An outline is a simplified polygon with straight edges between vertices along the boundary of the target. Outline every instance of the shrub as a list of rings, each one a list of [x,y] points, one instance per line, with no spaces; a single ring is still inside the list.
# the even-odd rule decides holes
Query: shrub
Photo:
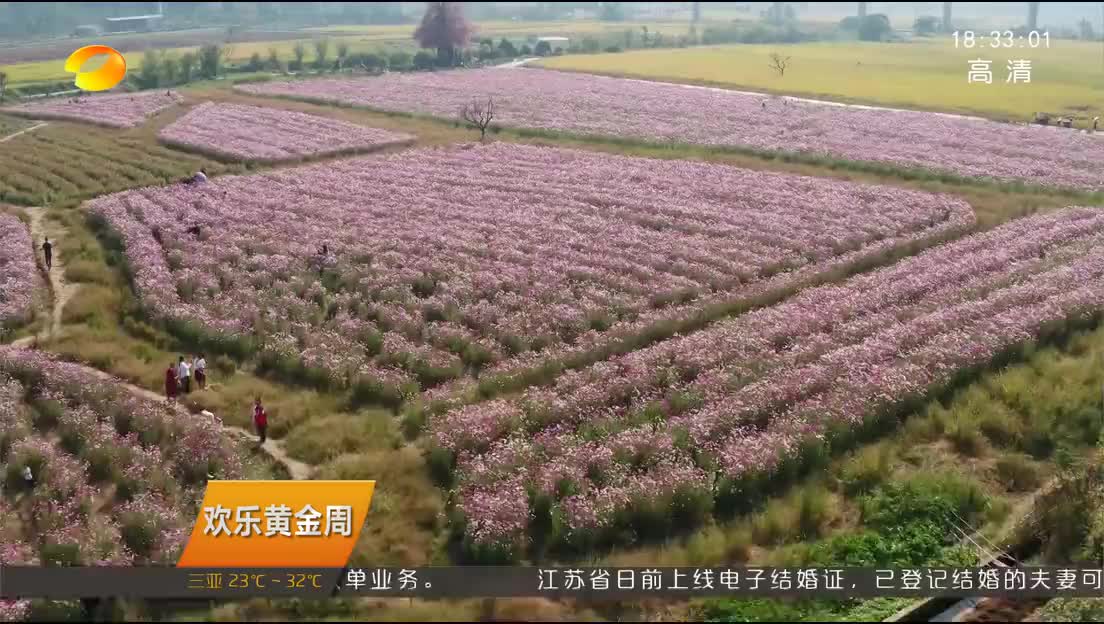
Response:
[[[36,428],[40,430],[51,429],[57,425],[60,418],[64,412],[64,406],[59,401],[51,399],[34,399],[31,403],[33,410],[33,421]]]
[[[766,546],[818,537],[823,524],[829,519],[831,512],[831,497],[823,488],[816,486],[808,486],[784,498],[772,500],[764,511],[752,522],[751,536],[755,543]]]
[[[848,462],[843,465],[839,478],[845,493],[852,496],[856,494],[868,492],[878,485],[889,476],[892,470],[891,464],[892,450],[889,446],[884,444],[866,447],[853,456]]]
[[[95,448],[89,450],[85,458],[88,462],[89,466],[89,476],[96,482],[100,482],[112,480],[115,474],[116,470],[113,456],[110,450],[105,448]]]
[[[968,521],[987,506],[987,497],[976,483],[957,474],[944,472],[919,475],[903,483],[885,485],[873,494],[860,500],[861,514],[864,525],[878,530],[885,529],[889,530],[916,521],[930,521],[941,525],[956,515]]]
[[[372,53],[367,53],[360,56],[359,62],[366,68],[371,71],[383,71],[387,69],[389,65],[389,59],[381,55]]]
[[[71,282],[97,283],[106,285],[111,283],[112,279],[111,271],[106,266],[99,262],[82,259],[67,263],[65,271],[65,278]]]
[[[616,45],[612,45],[605,48],[605,52],[610,53],[618,53],[622,51],[621,47]]]
[[[1020,421],[999,402],[993,401],[991,406],[979,419],[978,427],[981,432],[993,443],[1003,447],[1016,446],[1022,444],[1022,427]]]
[[[1023,492],[1035,490],[1040,484],[1040,477],[1039,470],[1031,460],[1022,456],[1015,455],[1000,458],[995,466],[998,477],[1008,490],[1014,492]]]
[[[411,68],[413,64],[413,57],[410,53],[403,51],[397,51],[391,53],[387,58],[387,65],[392,69],[399,71],[407,70]]]
[[[858,34],[860,39],[866,41],[880,41],[893,31],[887,16],[883,14],[873,14],[865,16],[860,22],[858,28]]]
[[[42,547],[41,556],[44,565],[48,567],[64,567],[81,565],[79,545],[73,544],[65,544],[47,543]]]
[[[237,367],[237,363],[231,358],[225,355],[216,355],[211,362],[211,368],[218,372],[222,378],[227,378],[235,374]]]
[[[1024,451],[1036,459],[1045,459],[1051,456],[1057,447],[1057,441],[1052,431],[1046,426],[1041,426],[1032,422],[1031,428],[1024,434],[1022,446]]]
[[[222,51],[220,47],[212,44],[201,46],[199,53],[199,61],[200,75],[205,78],[210,79],[216,78],[221,71]]]
[[[985,450],[985,444],[981,435],[972,423],[957,423],[947,432],[947,436],[951,441],[956,452],[966,456],[975,457],[981,456]]]
[[[498,45],[499,54],[504,57],[512,58],[518,56],[518,49],[508,39],[502,38]]]
[[[126,513],[120,520],[120,533],[124,544],[133,552],[142,557],[148,557],[152,552],[157,542],[158,528],[155,521],[137,513]]]
[[[417,70],[429,70],[434,68],[436,64],[436,56],[428,52],[423,50],[414,55],[413,60],[413,67]]]
[[[547,41],[542,40],[537,43],[533,51],[537,56],[547,56],[552,54],[552,49],[551,44]]]

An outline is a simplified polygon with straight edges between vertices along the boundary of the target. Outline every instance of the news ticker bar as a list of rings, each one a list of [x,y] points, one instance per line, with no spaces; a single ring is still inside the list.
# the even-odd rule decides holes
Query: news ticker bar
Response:
[[[541,597],[591,600],[705,596],[834,598],[971,596],[1042,597],[1104,597],[1102,569],[1037,567],[877,569],[873,568],[650,568],[492,567],[350,568],[161,568],[81,567],[0,567],[0,599],[40,598],[59,599],[119,597],[157,599],[229,599],[247,597],[305,597],[364,596],[438,598]]]

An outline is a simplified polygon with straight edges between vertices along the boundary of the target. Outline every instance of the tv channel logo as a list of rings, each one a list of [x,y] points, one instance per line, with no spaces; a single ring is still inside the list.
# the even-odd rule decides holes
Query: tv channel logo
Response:
[[[75,85],[80,89],[86,91],[103,91],[111,89],[117,85],[125,78],[127,69],[125,58],[117,51],[110,47],[102,45],[90,45],[78,49],[71,54],[65,62],[64,71],[76,74]],[[80,69],[94,56],[107,55],[107,60],[97,69],[85,72]]]

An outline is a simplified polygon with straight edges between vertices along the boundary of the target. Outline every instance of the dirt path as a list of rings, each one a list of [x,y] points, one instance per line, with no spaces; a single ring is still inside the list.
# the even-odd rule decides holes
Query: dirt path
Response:
[[[48,125],[48,122],[41,122],[33,126],[16,132],[0,139],[1,144],[26,133],[33,131],[42,127]]]
[[[49,319],[37,335],[29,336],[14,342],[13,346],[24,347],[47,340],[60,334],[62,313],[66,304],[70,301],[79,288],[79,285],[68,283],[65,277],[64,265],[57,253],[58,242],[66,237],[67,231],[56,224],[46,225],[45,209],[41,207],[25,209],[31,220],[30,230],[37,256],[40,252],[42,243],[46,236],[51,238],[55,251],[52,266],[49,271],[45,271],[44,261],[39,266],[46,276],[51,297]]]
[[[496,68],[502,68],[504,69],[521,67],[532,61],[539,60],[540,57],[528,57],[494,66]]]
[[[66,304],[79,289],[79,285],[68,283],[64,276],[65,269],[63,261],[55,251],[51,269],[46,273],[44,263],[39,266],[47,276],[51,297],[49,320],[39,333],[13,342],[11,347],[24,348],[45,342],[60,335],[62,312]],[[289,457],[281,441],[269,438],[260,448],[287,470],[293,480],[310,480],[315,467]],[[44,236],[49,236],[56,250],[59,241],[63,240],[68,233],[56,224],[46,225],[45,209],[40,207],[26,209],[31,221],[31,233],[36,249],[40,250]],[[160,402],[165,398],[157,393],[116,378],[109,374],[87,365],[78,364],[90,374],[122,387],[138,397]],[[218,417],[210,412],[201,412],[210,418],[227,433],[237,438],[256,440],[255,434],[242,428],[224,424]],[[188,413],[183,406],[177,405],[179,412]]]
[[[267,453],[272,459],[283,466],[294,480],[309,480],[314,472],[315,467],[290,457],[284,448],[282,441],[269,438],[260,449]],[[124,388],[133,394],[142,398],[154,401],[161,402],[165,400],[164,396],[144,388],[116,378],[109,374],[91,367],[80,365],[89,373]],[[211,412],[204,410],[198,414],[210,418],[225,432],[238,438],[251,440],[255,443],[257,439],[256,434],[245,429],[223,423],[221,419]],[[187,413],[186,409],[179,404],[175,407],[182,413]],[[189,413],[188,417],[196,417]]]

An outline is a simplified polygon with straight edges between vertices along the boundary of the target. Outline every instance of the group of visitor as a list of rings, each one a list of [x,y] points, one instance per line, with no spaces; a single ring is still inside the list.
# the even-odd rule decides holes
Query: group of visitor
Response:
[[[201,390],[206,388],[207,381],[206,370],[206,361],[203,354],[197,356],[188,361],[181,355],[176,364],[171,363],[165,373],[165,391],[167,400],[172,401],[180,394],[187,394],[192,391],[193,377],[196,388]]]

